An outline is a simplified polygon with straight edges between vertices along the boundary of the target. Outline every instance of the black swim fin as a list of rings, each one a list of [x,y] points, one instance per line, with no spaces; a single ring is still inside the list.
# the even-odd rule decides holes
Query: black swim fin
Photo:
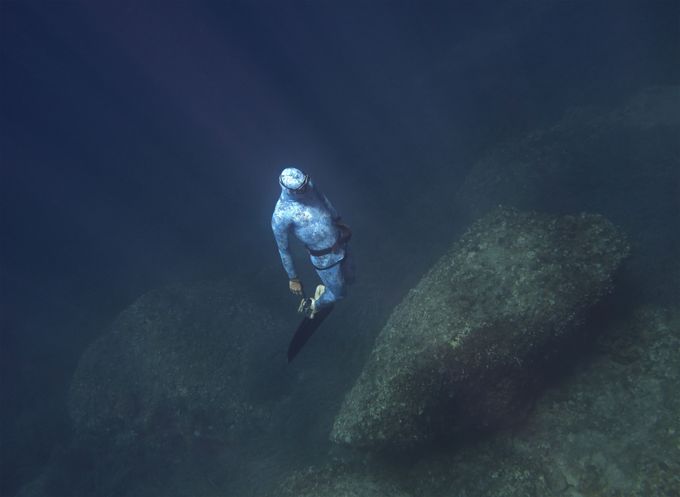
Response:
[[[321,309],[315,314],[313,319],[305,317],[299,325],[289,345],[288,352],[288,363],[292,361],[307,342],[312,335],[330,313],[333,309],[333,305],[330,305]]]

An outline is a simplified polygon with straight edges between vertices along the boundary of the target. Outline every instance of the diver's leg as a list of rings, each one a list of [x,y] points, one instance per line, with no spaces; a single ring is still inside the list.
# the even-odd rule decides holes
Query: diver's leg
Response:
[[[331,268],[316,270],[325,288],[324,292],[321,295],[315,302],[315,306],[317,310],[328,305],[330,305],[345,297],[346,293],[346,283],[341,264],[337,264]]]

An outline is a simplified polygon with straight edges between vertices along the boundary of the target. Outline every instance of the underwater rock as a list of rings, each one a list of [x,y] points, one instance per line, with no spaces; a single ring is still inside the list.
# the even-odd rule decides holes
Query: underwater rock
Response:
[[[448,455],[434,454],[422,459],[408,471],[405,477],[414,483],[413,494],[431,497],[452,497],[458,495],[473,497],[524,497],[528,495],[567,497],[596,495],[604,497],[631,496],[675,496],[680,488],[680,399],[676,392],[680,376],[680,310],[645,306],[610,324],[600,337],[597,354],[581,362],[571,376],[547,391],[537,403],[532,415],[520,429],[459,450]]]
[[[571,109],[555,123],[514,137],[487,150],[471,169],[456,194],[448,216],[474,220],[500,205],[526,210],[560,213],[580,211],[597,212],[605,216],[631,236],[631,240],[638,248],[627,263],[626,278],[636,280],[632,284],[643,300],[663,301],[671,305],[676,301],[680,280],[680,263],[677,255],[680,233],[677,228],[680,209],[678,159],[680,152],[680,86],[649,87],[611,109],[591,107]]]
[[[110,326],[83,354],[71,382],[68,406],[74,429],[73,438],[68,445],[55,450],[43,474],[19,492],[22,497],[46,497],[123,495],[128,496],[229,495],[236,475],[246,472],[249,464],[246,453],[266,453],[260,438],[281,432],[273,412],[284,416],[289,413],[283,408],[291,389],[283,375],[288,334],[284,333],[295,322],[278,322],[236,280],[176,285],[148,292],[123,311]],[[256,443],[259,452],[251,448]]]
[[[454,435],[470,428],[489,429],[521,418],[542,378],[536,371],[547,361],[557,356],[584,318],[588,309],[612,289],[612,276],[628,253],[627,242],[615,227],[600,215],[585,215],[556,217],[507,209],[497,209],[474,224],[454,246],[433,267],[394,310],[378,337],[368,362],[355,385],[347,395],[334,423],[331,436],[334,442],[368,449],[409,448],[438,437]]]
[[[537,129],[488,150],[472,168],[457,194],[457,208],[468,211],[472,218],[477,218],[500,204],[521,209],[539,209],[543,211],[585,209],[603,213],[609,218],[626,222],[626,217],[648,223],[654,217],[646,210],[657,201],[659,195],[670,198],[674,191],[663,186],[677,182],[677,159],[680,147],[677,137],[680,130],[680,86],[650,87],[609,112],[594,108],[574,108],[553,125]]]
[[[253,433],[269,429],[273,402],[284,393],[271,370],[273,364],[283,365],[287,336],[280,331],[287,328],[274,320],[267,311],[259,307],[231,282],[219,282],[170,287],[149,292],[120,314],[109,330],[86,350],[73,377],[70,390],[69,407],[77,438],[75,445],[89,449],[101,447],[119,464],[131,451],[142,459],[165,458],[180,458],[189,453],[194,460],[203,456],[208,458],[229,446],[238,446]],[[128,466],[134,467],[133,458],[126,461]]]
[[[308,495],[299,489],[326,489],[339,487],[343,481],[378,481],[387,488],[390,484],[395,490],[383,495],[408,495],[434,497],[517,497],[536,496],[575,497],[595,495],[605,497],[636,496],[676,496],[680,485],[680,396],[675,394],[680,380],[680,308],[642,307],[622,311],[598,335],[595,349],[569,368],[538,400],[530,416],[515,430],[501,432],[469,444],[419,454],[417,459],[410,458],[400,461],[380,457],[352,466],[337,463],[322,469],[299,472],[284,483],[275,496]]]

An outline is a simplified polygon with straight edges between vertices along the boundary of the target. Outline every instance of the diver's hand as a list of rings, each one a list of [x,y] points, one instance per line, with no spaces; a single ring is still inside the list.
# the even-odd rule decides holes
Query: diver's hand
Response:
[[[289,288],[291,292],[295,295],[299,295],[301,296],[303,292],[303,290],[301,282],[298,278],[294,278],[294,279],[289,280]]]

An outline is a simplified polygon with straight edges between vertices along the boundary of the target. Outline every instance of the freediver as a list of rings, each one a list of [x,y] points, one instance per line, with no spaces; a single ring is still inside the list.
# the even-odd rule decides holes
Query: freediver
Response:
[[[342,222],[340,216],[327,198],[315,185],[309,175],[294,167],[286,167],[279,176],[281,192],[273,213],[271,224],[282,263],[289,279],[289,288],[292,293],[303,297],[298,310],[311,320],[322,309],[327,308],[346,296],[347,286],[354,281],[354,267],[348,244],[351,237],[351,231],[347,225]],[[303,243],[309,253],[311,262],[323,284],[318,285],[313,297],[305,297],[302,283],[297,274],[289,248],[289,236],[290,232]]]

